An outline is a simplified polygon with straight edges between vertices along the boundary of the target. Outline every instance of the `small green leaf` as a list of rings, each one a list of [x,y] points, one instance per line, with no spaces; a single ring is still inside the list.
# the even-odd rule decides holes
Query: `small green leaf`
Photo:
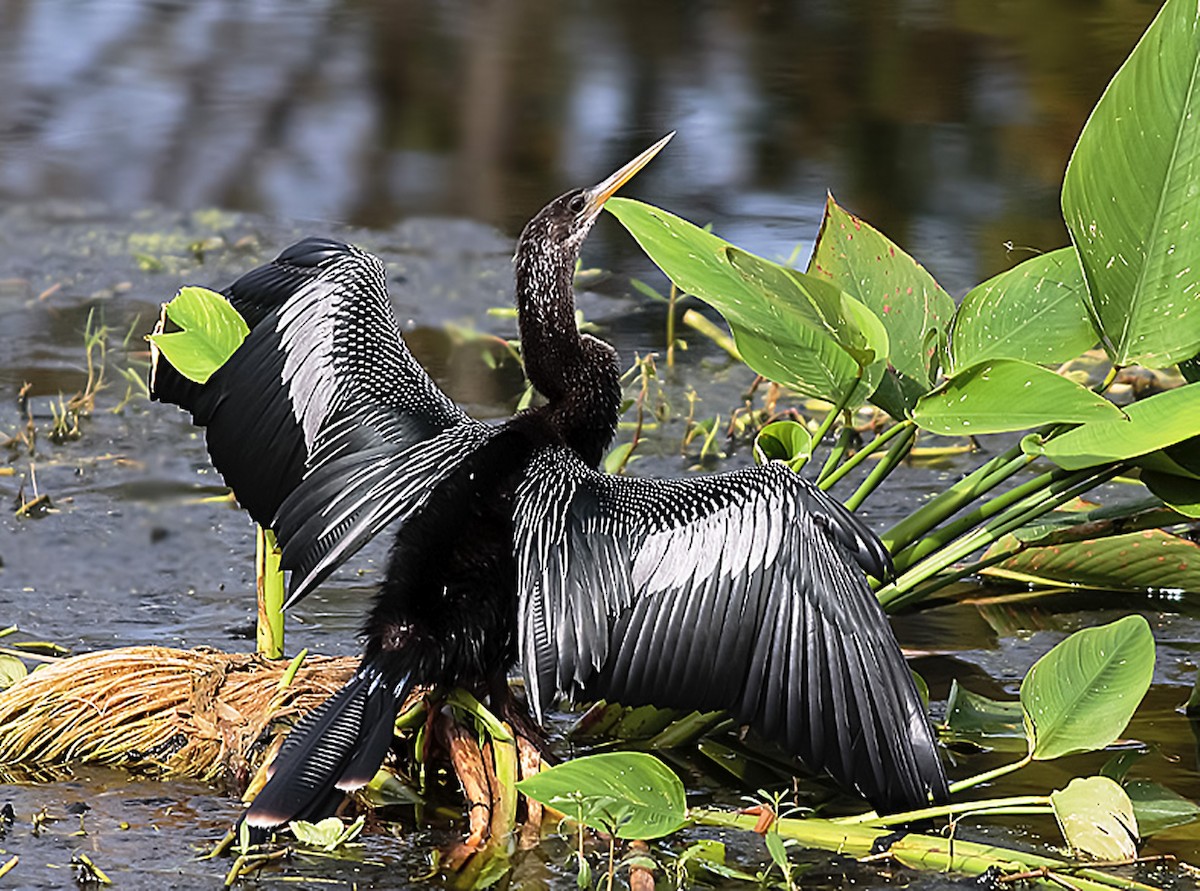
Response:
[[[190,380],[203,383],[228,360],[250,333],[246,323],[223,295],[201,287],[185,287],[168,303],[164,305],[164,317],[179,327],[181,331],[164,333],[164,319],[160,319],[155,331],[149,338],[152,343],[180,373]]]
[[[1153,636],[1146,620],[1139,615],[1131,615],[1105,626],[1081,630],[1068,637],[1035,663],[1021,684],[1020,697],[1036,760],[1049,760],[1069,754],[1102,749],[1120,736],[1148,688],[1153,674],[1155,649]]]
[[[765,843],[773,862],[778,866],[785,876],[789,874],[790,870],[786,849],[783,840],[777,831],[771,829],[764,835]]]
[[[806,462],[811,456],[813,447],[811,435],[805,426],[797,422],[789,420],[781,420],[766,425],[759,431],[754,444],[754,455],[756,463],[765,463],[772,460],[785,461],[794,468]]]
[[[1022,707],[1019,701],[998,701],[974,692],[962,686],[955,679],[952,684],[946,707],[946,724],[948,728],[958,734],[988,738],[1025,738]]]
[[[1123,786],[1132,804],[1140,834],[1146,837],[1162,831],[1193,822],[1200,818],[1200,807],[1196,803],[1157,783],[1143,780],[1134,780]]]
[[[1139,831],[1133,805],[1121,786],[1107,777],[1093,776],[1073,779],[1064,790],[1054,791],[1050,796],[1052,806],[1064,837],[1075,853],[1097,859],[1109,861],[1123,861],[1136,856]]]
[[[604,472],[610,474],[621,473],[629,461],[635,445],[632,441],[621,443],[609,451],[604,460]]]
[[[315,823],[299,820],[290,822],[289,827],[299,843],[327,852],[330,852],[352,841],[362,830],[365,818],[361,815],[356,821],[348,825],[344,824],[338,817],[329,817]]]
[[[954,320],[950,343],[954,370],[961,369],[988,359],[1011,358],[1039,364],[1055,364],[1072,359],[1095,344],[1098,337],[1090,321],[1085,302],[1086,287],[1075,247],[1067,247],[1030,258],[973,288],[962,300]]]
[[[921,427],[932,432],[950,435],[971,435],[1021,430],[1050,423],[1080,423],[1123,417],[1121,410],[1098,394],[1062,376],[1034,364],[1014,359],[993,359],[961,370],[918,401],[912,419]]]
[[[1129,459],[1171,446],[1196,435],[1196,418],[1200,416],[1200,384],[1190,384],[1132,403],[1124,408],[1125,418],[1093,421],[1053,438],[1036,450],[1064,469],[1073,470]]]
[[[24,663],[18,657],[8,654],[0,654],[0,690],[7,689],[27,677],[28,671]]]
[[[686,803],[684,785],[667,766],[651,755],[635,752],[613,752],[582,757],[555,766],[520,782],[517,787],[526,795],[558,810],[581,823],[616,835],[625,839],[653,839],[670,834],[683,826],[686,819]]]

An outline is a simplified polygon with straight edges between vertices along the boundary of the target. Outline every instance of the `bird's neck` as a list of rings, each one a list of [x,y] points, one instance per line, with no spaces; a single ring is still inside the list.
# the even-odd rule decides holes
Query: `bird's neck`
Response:
[[[516,286],[519,327],[526,373],[534,388],[547,399],[547,404],[537,411],[552,425],[561,439],[593,467],[598,465],[614,436],[621,398],[619,367],[614,349],[596,338],[581,336],[576,326],[573,281],[575,257],[558,255],[546,248],[519,251],[516,260]]]

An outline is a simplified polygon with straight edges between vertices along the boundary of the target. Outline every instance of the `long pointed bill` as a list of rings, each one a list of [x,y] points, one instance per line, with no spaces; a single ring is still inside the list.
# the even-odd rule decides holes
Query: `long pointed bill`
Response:
[[[625,183],[646,165],[676,135],[674,130],[601,182],[587,191],[587,202],[584,212],[585,216],[592,216],[599,213],[604,203]]]

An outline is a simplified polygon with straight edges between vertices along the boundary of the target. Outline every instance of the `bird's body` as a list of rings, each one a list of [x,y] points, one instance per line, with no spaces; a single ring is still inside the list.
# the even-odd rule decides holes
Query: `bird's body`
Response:
[[[351,246],[308,238],[237,281],[226,293],[252,329],[244,345],[204,385],[187,382],[159,356],[151,388],[156,398],[183,406],[205,427],[213,461],[256,520],[276,530],[291,577],[291,603],[305,595],[381,528],[399,521],[384,581],[366,623],[363,664],[348,685],[294,730],[276,760],[278,767],[247,813],[249,824],[265,827],[331,813],[342,793],[368,782],[387,752],[396,708],[415,683],[496,689],[519,660],[536,716],[558,695],[730,712],[884,808],[915,807],[946,796],[946,783],[921,701],[863,571],[881,577],[891,570],[887,553],[860,520],[781,464],[677,481],[634,480],[602,474],[597,468],[614,435],[621,396],[616,351],[576,330],[571,278],[580,247],[605,200],[665,144],[665,139],[593,189],[575,190],[553,201],[525,227],[515,258],[519,325],[527,376],[547,402],[491,428],[469,418],[442,394],[406,350],[391,310],[379,261]]]

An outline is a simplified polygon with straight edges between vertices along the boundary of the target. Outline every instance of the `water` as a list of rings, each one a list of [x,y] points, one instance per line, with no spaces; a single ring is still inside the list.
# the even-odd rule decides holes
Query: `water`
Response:
[[[248,649],[252,632],[252,527],[234,506],[210,499],[223,491],[185,415],[126,395],[122,368],[139,372],[156,307],[183,282],[219,286],[305,233],[332,233],[380,253],[389,264],[394,301],[413,349],[449,392],[482,418],[508,415],[522,392],[516,367],[489,368],[477,340],[447,333],[446,322],[489,335],[513,336],[513,320],[486,311],[511,304],[511,245],[524,220],[556,192],[598,179],[667,130],[680,135],[627,190],[702,223],[764,255],[804,254],[817,230],[826,189],[902,243],[954,294],[1037,248],[1066,243],[1056,205],[1061,171],[1087,111],[1154,11],[1154,3],[871,3],[734,6],[673,4],[442,3],[77,3],[30,0],[0,9],[0,393],[0,439],[25,428],[15,395],[25,382],[38,436],[34,449],[10,447],[0,468],[0,504],[36,490],[50,496],[53,511],[29,520],[0,512],[0,622],[81,651],[137,643]],[[1176,710],[1195,676],[1200,633],[1194,600],[1090,594],[1026,603],[982,598],[899,618],[897,630],[939,700],[953,677],[988,695],[1013,697],[1027,667],[1066,633],[1137,609],[1150,619],[1160,646],[1154,686],[1128,735],[1156,743],[1137,770],[1194,799],[1200,792],[1194,730]],[[72,853],[86,852],[124,888],[215,887],[229,863],[194,860],[237,814],[236,802],[219,789],[83,767],[65,781],[8,785],[0,795],[19,815],[0,847],[22,859],[4,887],[64,887]],[[617,225],[604,220],[588,243],[586,262],[610,273],[580,298],[581,309],[626,358],[663,348],[664,312],[628,287],[627,275],[652,276]],[[377,543],[295,610],[288,645],[347,655],[384,552]],[[302,860],[286,870],[347,885],[403,888],[427,871],[428,852],[455,839],[463,823],[448,819],[394,837],[372,834],[357,866]],[[682,412],[689,384],[700,388],[699,416],[730,415],[752,378],[693,335],[678,370],[666,376],[670,404]],[[50,442],[51,404],[84,386],[83,332],[89,315],[110,328],[106,384],[79,440]],[[968,458],[911,469],[867,505],[869,522],[881,529],[962,472]],[[512,884],[573,886],[568,842],[548,842],[516,863]],[[678,455],[679,422],[648,438],[634,473],[682,474],[698,459]],[[1042,792],[1101,765],[1104,755],[1037,766],[1004,793]],[[882,884],[880,870],[814,854],[807,882]],[[1021,817],[990,831],[1009,843],[1057,844],[1053,825]],[[1200,850],[1194,826],[1151,839],[1148,848],[1188,856]],[[739,862],[755,870],[766,861],[757,841],[729,836]],[[35,837],[29,820],[43,805],[62,818]],[[993,754],[952,766],[957,777],[1008,757]],[[749,461],[745,444],[731,446],[727,467]],[[67,810],[84,801],[84,836]]]

